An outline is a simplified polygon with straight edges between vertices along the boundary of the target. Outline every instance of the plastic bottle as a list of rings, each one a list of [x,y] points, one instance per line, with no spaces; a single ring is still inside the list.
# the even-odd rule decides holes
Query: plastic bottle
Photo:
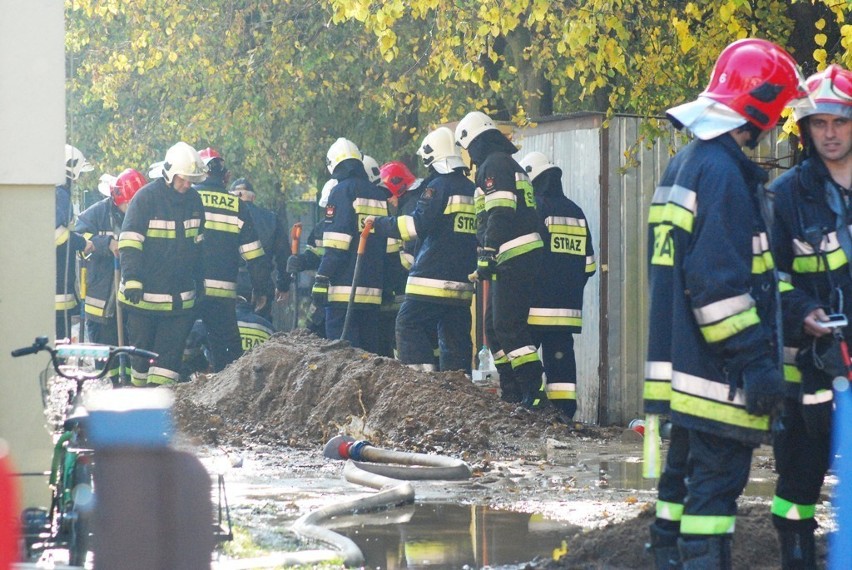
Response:
[[[499,384],[499,376],[491,353],[487,346],[483,345],[477,356],[477,368],[472,371],[472,380],[476,385],[494,392]]]

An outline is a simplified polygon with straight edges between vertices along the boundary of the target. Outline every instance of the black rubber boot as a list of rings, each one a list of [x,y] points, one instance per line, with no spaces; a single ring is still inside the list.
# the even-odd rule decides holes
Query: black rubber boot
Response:
[[[513,370],[509,363],[496,365],[499,376],[501,395],[502,400],[509,403],[520,403],[523,397],[523,393],[517,381]]]
[[[678,537],[678,533],[662,529],[653,524],[649,529],[651,537],[650,543],[646,544],[645,548],[654,558],[654,566],[655,570],[679,570],[681,567],[680,555],[677,544]]]
[[[678,539],[678,547],[681,559],[681,569],[686,570],[732,570],[731,537],[727,535],[723,536],[715,536],[694,540]]]
[[[536,361],[523,364],[514,371],[519,384],[523,390],[523,396],[521,404],[528,409],[538,409],[546,407],[548,403],[547,395],[544,388],[543,369],[541,363]]]
[[[815,540],[813,530],[804,530],[800,531],[787,530],[778,532],[781,548],[782,570],[816,570]]]

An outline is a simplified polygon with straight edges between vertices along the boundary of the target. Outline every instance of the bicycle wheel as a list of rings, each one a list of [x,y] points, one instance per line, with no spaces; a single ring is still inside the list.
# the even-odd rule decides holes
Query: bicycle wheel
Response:
[[[91,457],[84,455],[78,455],[73,471],[72,484],[72,495],[73,505],[71,510],[72,516],[68,543],[69,559],[69,564],[73,566],[84,566],[91,547],[91,522],[94,494],[92,474]]]

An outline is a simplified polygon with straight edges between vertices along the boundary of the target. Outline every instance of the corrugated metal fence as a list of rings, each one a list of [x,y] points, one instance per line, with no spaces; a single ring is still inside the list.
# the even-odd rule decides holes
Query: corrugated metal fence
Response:
[[[598,263],[598,272],[588,283],[584,293],[583,333],[575,340],[578,372],[578,420],[605,425],[622,424],[641,415],[641,400],[648,318],[646,255],[647,249],[647,213],[657,183],[673,152],[687,141],[673,130],[652,144],[638,143],[642,118],[616,115],[603,128],[604,116],[597,114],[580,114],[538,122],[535,127],[515,130],[514,140],[521,148],[516,159],[532,151],[543,152],[562,169],[564,193],[584,210],[591,230]],[[771,133],[753,154],[761,162],[789,165],[790,145],[785,141],[779,143],[777,133]]]

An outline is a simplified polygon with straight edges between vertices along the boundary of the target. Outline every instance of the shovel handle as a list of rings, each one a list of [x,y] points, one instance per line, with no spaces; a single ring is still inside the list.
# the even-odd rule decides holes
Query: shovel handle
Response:
[[[302,229],[302,222],[297,222],[293,224],[290,232],[291,252],[292,255],[297,255],[299,251],[299,246]]]
[[[359,242],[357,253],[359,255],[363,255],[365,251],[366,247],[367,239],[372,229],[373,225],[373,219],[368,219],[365,223],[364,227],[361,232]]]

